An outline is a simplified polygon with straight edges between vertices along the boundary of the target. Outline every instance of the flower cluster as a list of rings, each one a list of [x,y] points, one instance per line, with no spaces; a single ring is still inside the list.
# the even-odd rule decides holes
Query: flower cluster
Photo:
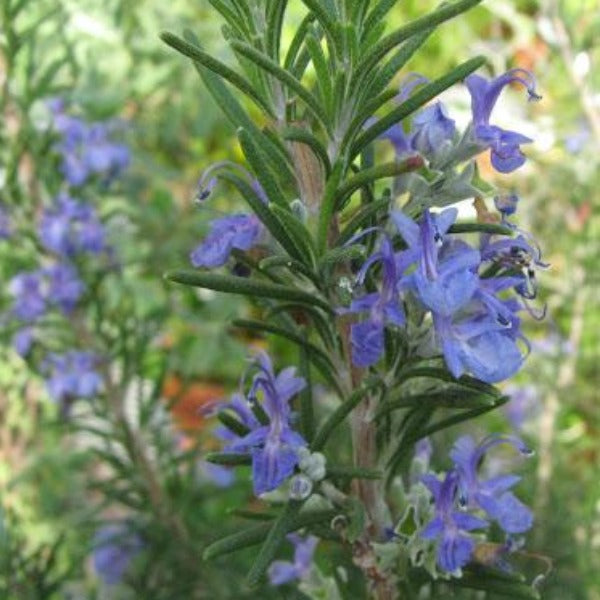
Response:
[[[107,241],[106,229],[93,205],[74,196],[69,190],[72,186],[79,186],[91,180],[91,175],[101,175],[106,179],[115,177],[127,165],[129,152],[125,146],[109,142],[109,124],[89,123],[64,113],[64,102],[56,100],[49,103],[54,116],[54,126],[61,139],[56,146],[62,157],[63,189],[41,213],[37,225],[37,243],[46,253],[43,266],[16,274],[9,283],[9,291],[12,297],[12,306],[7,317],[17,323],[18,328],[13,338],[14,347],[21,356],[26,357],[31,353],[34,342],[44,342],[41,332],[46,317],[56,310],[69,318],[83,298],[86,288],[81,276],[81,263],[85,256],[111,255],[111,249]],[[42,371],[47,375],[47,385],[51,397],[61,403],[77,397],[91,397],[101,389],[101,377],[96,371],[98,359],[92,352],[71,350],[62,354],[46,353],[42,356]],[[10,234],[10,223],[4,208],[0,206],[0,235],[5,237]]]
[[[484,479],[480,476],[479,469],[485,454],[492,448],[501,444],[513,445],[522,455],[531,455],[531,451],[516,437],[492,436],[483,440],[478,445],[468,434],[457,440],[450,454],[455,466],[441,480],[430,474],[422,476],[422,480],[433,496],[436,516],[420,531],[421,538],[437,541],[437,563],[441,569],[450,573],[456,573],[470,561],[477,544],[470,532],[487,528],[492,520],[508,537],[509,543],[515,535],[524,533],[531,528],[533,521],[532,513],[510,490],[520,481],[520,477],[513,475],[499,475]]]
[[[66,113],[64,100],[54,99],[48,103],[53,116],[53,124],[54,128],[60,136],[60,140],[55,147],[62,159],[61,172],[69,185],[78,187],[86,183],[93,177],[101,177],[104,182],[108,182],[118,176],[128,166],[130,159],[130,154],[127,146],[111,140],[111,135],[115,129],[115,125],[107,122],[89,122]]]
[[[226,442],[225,451],[250,453],[252,458],[252,475],[255,495],[259,495],[278,487],[292,475],[300,460],[299,451],[307,445],[303,437],[292,429],[292,413],[289,401],[307,385],[303,378],[296,376],[294,367],[289,367],[276,374],[271,361],[267,354],[261,353],[256,356],[255,364],[257,371],[253,377],[249,392],[245,397],[239,393],[234,394],[230,401],[221,405],[220,410],[232,412],[238,419],[241,427],[248,432],[238,436],[226,429],[220,430],[218,435]]]
[[[368,293],[354,300],[349,308],[341,311],[368,315],[363,321],[352,325],[352,349],[354,365],[365,367],[375,364],[383,354],[384,328],[386,324],[401,326],[406,322],[401,300],[409,292],[424,310],[430,312],[438,344],[444,355],[448,367],[456,378],[468,371],[487,383],[501,381],[515,373],[521,366],[524,357],[517,342],[524,340],[517,313],[524,307],[517,297],[525,296],[529,274],[515,268],[517,263],[508,259],[520,256],[537,256],[537,251],[521,236],[495,242],[487,235],[482,238],[482,246],[477,249],[447,232],[457,217],[457,209],[451,208],[435,214],[426,209],[418,223],[399,211],[392,212],[391,218],[405,248],[395,252],[393,240],[386,232],[382,232],[379,248],[367,259],[357,276],[357,283],[362,284],[369,269],[377,262],[381,265],[381,291]],[[490,277],[485,275],[491,265],[495,265],[496,276]],[[516,293],[505,299],[499,295],[511,289]]]

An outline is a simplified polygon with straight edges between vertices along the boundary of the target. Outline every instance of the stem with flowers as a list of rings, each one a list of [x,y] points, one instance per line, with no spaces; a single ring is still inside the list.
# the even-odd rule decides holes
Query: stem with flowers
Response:
[[[208,461],[234,468],[250,465],[253,493],[263,502],[265,523],[213,542],[204,552],[206,560],[260,544],[247,582],[257,586],[266,576],[274,586],[296,582],[307,597],[395,599],[416,592],[432,598],[458,587],[488,590],[515,598],[537,598],[537,590],[504,568],[512,555],[519,552],[534,515],[511,491],[520,478],[511,474],[487,474],[481,463],[488,452],[504,445],[527,457],[531,452],[521,440],[510,436],[458,437],[450,452],[453,467],[441,474],[431,467],[431,441],[436,434],[494,410],[508,400],[495,385],[513,376],[525,362],[528,344],[522,332],[520,314],[536,296],[535,270],[545,267],[537,243],[512,220],[519,198],[481,180],[475,158],[485,153],[498,173],[512,173],[527,161],[521,147],[533,140],[493,124],[493,107],[509,83],[525,89],[530,100],[539,100],[533,74],[518,68],[491,79],[473,73],[484,65],[483,58],[472,58],[433,80],[413,73],[404,76],[399,92],[388,87],[436,28],[478,4],[480,0],[456,0],[386,34],[385,19],[395,2],[303,0],[305,15],[284,53],[281,38],[288,2],[210,1],[227,23],[223,32],[241,68],[235,69],[207,53],[193,33],[161,35],[164,42],[192,60],[206,87],[235,127],[247,167],[224,162],[208,167],[199,180],[197,202],[202,207],[223,181],[238,193],[250,210],[212,219],[207,235],[191,254],[192,268],[167,272],[170,281],[249,298],[261,318],[235,320],[236,326],[283,338],[300,350],[299,364],[278,369],[267,352],[259,352],[242,374],[238,391],[215,408],[223,451],[210,454]],[[471,99],[472,122],[461,134],[438,95],[462,81]],[[322,571],[312,559],[319,543],[335,545],[336,567]],[[472,199],[477,218],[460,222],[457,202]],[[294,548],[294,561],[276,559],[287,538]],[[239,101],[244,95],[263,115],[253,119]],[[380,155],[393,149],[392,161],[380,161]]]

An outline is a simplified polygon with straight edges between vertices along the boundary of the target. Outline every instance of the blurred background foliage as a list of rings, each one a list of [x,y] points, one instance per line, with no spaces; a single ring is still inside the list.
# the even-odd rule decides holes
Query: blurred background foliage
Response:
[[[263,345],[263,339],[245,339],[226,325],[232,316],[247,314],[250,308],[228,297],[173,289],[162,282],[163,270],[183,264],[213,213],[235,206],[235,199],[224,188],[201,210],[192,202],[199,173],[214,160],[240,159],[233,131],[203,87],[192,66],[158,41],[159,31],[192,28],[205,47],[225,60],[230,58],[220,35],[221,20],[205,1],[41,0],[22,2],[3,0],[0,83],[4,90],[0,131],[2,201],[32,219],[35,204],[56,191],[56,161],[47,158],[43,98],[61,96],[89,120],[122,118],[133,162],[118,186],[96,196],[96,204],[105,217],[112,215],[110,232],[124,264],[124,273],[106,284],[105,310],[128,315],[122,334],[135,340],[136,372],[124,393],[129,427],[146,450],[138,456],[134,443],[127,461],[109,442],[64,420],[29,365],[14,353],[6,335],[0,352],[0,598],[238,598],[259,596],[239,587],[247,555],[204,566],[199,555],[207,542],[237,526],[228,513],[250,495],[246,482],[222,489],[200,459],[202,449],[210,448],[211,421],[200,410],[235,387],[249,344]],[[520,194],[520,225],[535,234],[551,267],[539,280],[540,298],[534,310],[547,303],[547,317],[531,324],[532,356],[511,389],[514,412],[490,418],[489,428],[516,428],[538,449],[521,486],[535,508],[537,523],[527,545],[540,573],[546,570],[541,554],[553,562],[542,596],[549,599],[600,599],[600,367],[600,278],[600,5],[598,0],[491,0],[436,32],[409,67],[432,78],[477,53],[486,55],[494,74],[516,66],[534,70],[544,101],[521,111],[521,129],[537,141],[528,148],[528,165],[513,179],[493,173],[486,164],[479,165],[487,178]],[[119,586],[105,586],[95,576],[90,556],[98,523],[125,519],[134,512],[147,552],[138,556],[130,575]],[[0,272],[5,283],[28,262],[31,245],[0,240]],[[391,14],[389,29],[436,6],[431,0],[402,0]],[[458,86],[446,99],[454,115],[467,114],[468,94]],[[291,2],[287,38],[303,14],[298,2]],[[138,474],[151,463],[158,491]],[[517,97],[506,99],[506,117],[520,113]],[[264,589],[261,596],[294,598],[294,592]],[[158,393],[144,396],[143,385],[158,386]]]

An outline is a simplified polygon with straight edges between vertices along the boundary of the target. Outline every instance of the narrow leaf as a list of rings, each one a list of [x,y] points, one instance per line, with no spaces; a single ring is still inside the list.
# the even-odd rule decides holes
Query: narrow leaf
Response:
[[[500,224],[490,223],[458,223],[451,226],[449,230],[450,233],[486,233],[496,235],[512,236],[514,232],[510,228]]]
[[[188,42],[168,32],[164,32],[159,35],[164,42],[182,54],[201,64],[216,74],[222,77],[253,100],[256,104],[270,116],[274,118],[275,116],[270,106],[256,91],[246,79],[220,61],[214,58],[195,45]]]
[[[284,540],[294,519],[298,513],[303,503],[296,501],[289,501],[280,515],[273,523],[265,541],[260,550],[248,574],[247,579],[249,586],[254,587],[259,583],[269,566],[273,561],[280,546]]]
[[[204,560],[209,560],[227,554],[231,553],[240,549],[257,545],[261,543],[267,536],[272,527],[272,522],[259,524],[221,539],[213,543],[206,547],[203,553]],[[322,510],[318,511],[309,511],[302,513],[291,520],[286,533],[321,523],[330,521],[338,514],[338,511],[328,510]]]
[[[164,278],[177,283],[240,295],[260,297],[299,302],[319,307],[327,312],[332,313],[332,309],[327,302],[297,288],[240,277],[222,275],[198,271],[182,269],[167,272]]]
[[[207,462],[214,464],[226,466],[233,466],[250,465],[252,461],[251,454],[213,452],[205,455],[204,458]]]
[[[364,207],[355,214],[347,224],[341,233],[336,243],[339,247],[348,242],[357,231],[362,228],[369,225],[371,221],[377,214],[380,211],[388,208],[390,201],[390,197],[385,197],[375,201]]]
[[[349,466],[341,466],[327,466],[327,477],[333,478],[352,479],[372,479],[374,480],[383,478],[383,474],[380,470]]]
[[[321,106],[309,91],[292,75],[280,67],[280,66],[267,56],[251,46],[243,42],[233,41],[231,45],[233,49],[254,62],[257,66],[270,73],[301,98],[314,116],[319,121],[326,131],[330,132],[330,126],[326,114]]]

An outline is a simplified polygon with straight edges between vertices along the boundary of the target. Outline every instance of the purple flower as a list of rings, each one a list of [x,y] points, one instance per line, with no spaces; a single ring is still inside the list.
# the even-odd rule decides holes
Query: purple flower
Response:
[[[13,337],[12,342],[16,352],[22,357],[26,357],[29,353],[31,349],[33,342],[33,331],[31,327],[26,327],[19,330]]]
[[[72,257],[81,252],[88,252],[94,254],[98,254],[106,248],[104,227],[97,217],[95,210],[91,205],[80,202],[64,194],[62,194],[56,198],[53,206],[45,210],[42,216],[38,231],[41,242],[47,249],[61,256]]]
[[[436,102],[416,114],[412,122],[412,147],[426,157],[433,157],[446,145],[453,140],[456,130],[455,121],[449,117],[445,106],[440,102]]]
[[[9,285],[9,290],[14,299],[13,306],[13,313],[17,318],[27,322],[32,322],[42,316],[46,310],[46,300],[45,296],[43,272],[40,270],[20,273],[12,279]]]
[[[523,165],[526,159],[520,149],[520,144],[531,143],[531,139],[517,132],[505,130],[489,123],[492,111],[503,88],[513,82],[518,82],[526,87],[530,100],[537,100],[541,97],[535,92],[535,79],[531,73],[523,69],[513,69],[494,79],[489,81],[482,77],[474,74],[467,77],[465,81],[471,97],[471,104],[473,119],[473,128],[475,137],[478,141],[491,149],[491,161],[496,170],[502,173],[508,173]]]
[[[288,401],[306,386],[305,379],[295,376],[295,368],[289,367],[275,375],[271,361],[265,353],[260,353],[257,358],[258,373],[254,376],[248,397],[251,402],[258,403],[260,394],[262,398],[261,406],[269,420],[268,424],[263,425],[256,422],[248,434],[230,443],[225,449],[235,451],[252,453],[252,467],[254,490],[256,495],[275,489],[292,474],[299,460],[296,450],[307,445],[302,436],[290,428],[291,410]]]
[[[426,308],[437,314],[448,317],[466,304],[474,294],[478,284],[478,277],[476,271],[480,261],[480,253],[463,242],[446,240],[444,236],[458,215],[456,209],[447,209],[435,215],[425,209],[420,226],[399,211],[392,212],[392,219],[409,248],[399,256],[399,262],[407,266],[415,262],[417,266],[414,272],[404,278],[402,287],[412,290]]]
[[[62,138],[56,147],[62,156],[61,170],[68,183],[73,186],[79,186],[85,183],[94,175],[103,175],[105,180],[109,181],[117,176],[128,166],[130,159],[130,154],[128,149],[125,145],[113,142],[110,138],[113,128],[107,123],[88,123],[79,118],[67,115],[64,111],[64,103],[54,101],[49,104],[54,116],[54,128]]]
[[[235,474],[232,469],[224,466],[215,464],[205,461],[199,461],[199,469],[204,478],[208,480],[216,486],[220,488],[228,488],[235,482]]]
[[[432,540],[438,540],[437,555],[437,563],[441,569],[453,573],[468,563],[475,547],[475,542],[466,532],[487,527],[488,523],[482,519],[463,511],[455,510],[455,498],[458,488],[459,476],[457,472],[453,470],[447,473],[444,480],[440,482],[434,475],[424,475],[422,480],[434,497],[435,507],[435,516],[420,533],[422,538]]]
[[[58,263],[46,269],[45,272],[49,279],[48,294],[48,299],[52,302],[58,305],[63,312],[68,314],[73,310],[84,291],[84,285],[80,279],[74,267],[68,263]]]
[[[190,258],[193,266],[211,268],[225,265],[233,249],[248,250],[256,244],[262,233],[262,227],[257,217],[253,215],[240,213],[213,220],[210,225],[210,232],[201,244],[192,251]]]
[[[491,383],[502,381],[513,375],[521,368],[524,358],[511,331],[495,319],[487,315],[466,317],[455,322],[452,318],[434,314],[433,317],[436,334],[441,344],[447,367],[456,378],[468,371],[484,382]]]
[[[533,384],[519,387],[511,386],[505,389],[506,395],[510,395],[511,399],[504,407],[504,411],[513,428],[516,430],[522,429],[526,423],[537,415],[541,408],[539,396],[539,392]]]
[[[531,455],[531,450],[518,438],[511,436],[491,436],[476,444],[471,436],[466,435],[457,440],[450,454],[459,475],[459,486],[462,503],[469,508],[480,508],[486,512],[490,518],[498,522],[499,526],[508,534],[515,534],[522,533],[531,528],[533,521],[533,516],[530,510],[514,496],[510,489],[520,481],[520,477],[513,475],[504,475],[493,477],[484,481],[479,478],[478,470],[486,452],[497,445],[504,444],[513,445],[522,455]]]
[[[142,550],[144,545],[140,536],[123,524],[105,526],[98,530],[94,537],[94,544],[93,563],[96,572],[106,585],[113,585],[119,583],[128,569],[132,561]]]
[[[97,358],[93,353],[73,350],[63,354],[50,354],[45,361],[44,368],[49,374],[47,381],[48,392],[53,400],[60,403],[70,399],[91,397],[98,393],[102,387],[102,377],[96,372]]]
[[[11,222],[9,214],[5,206],[0,203],[0,239],[7,239],[11,236],[12,232]]]
[[[294,557],[293,562],[280,560],[274,561],[270,566],[268,570],[268,575],[271,585],[278,586],[299,579],[303,579],[310,571],[313,561],[313,556],[319,541],[317,537],[311,536],[303,538],[296,534],[290,534],[286,537],[294,546]]]
[[[370,267],[376,263],[380,263],[382,268],[382,284],[381,291],[368,294],[358,299],[353,300],[349,308],[339,310],[339,314],[350,313],[368,313],[369,317],[365,321],[353,324],[351,328],[352,362],[359,367],[367,367],[377,362],[383,353],[384,345],[384,328],[386,324],[401,326],[406,322],[397,287],[399,276],[396,263],[396,259],[391,241],[385,235],[381,242],[379,250],[371,255],[365,262],[357,276],[357,283],[362,284]]]

